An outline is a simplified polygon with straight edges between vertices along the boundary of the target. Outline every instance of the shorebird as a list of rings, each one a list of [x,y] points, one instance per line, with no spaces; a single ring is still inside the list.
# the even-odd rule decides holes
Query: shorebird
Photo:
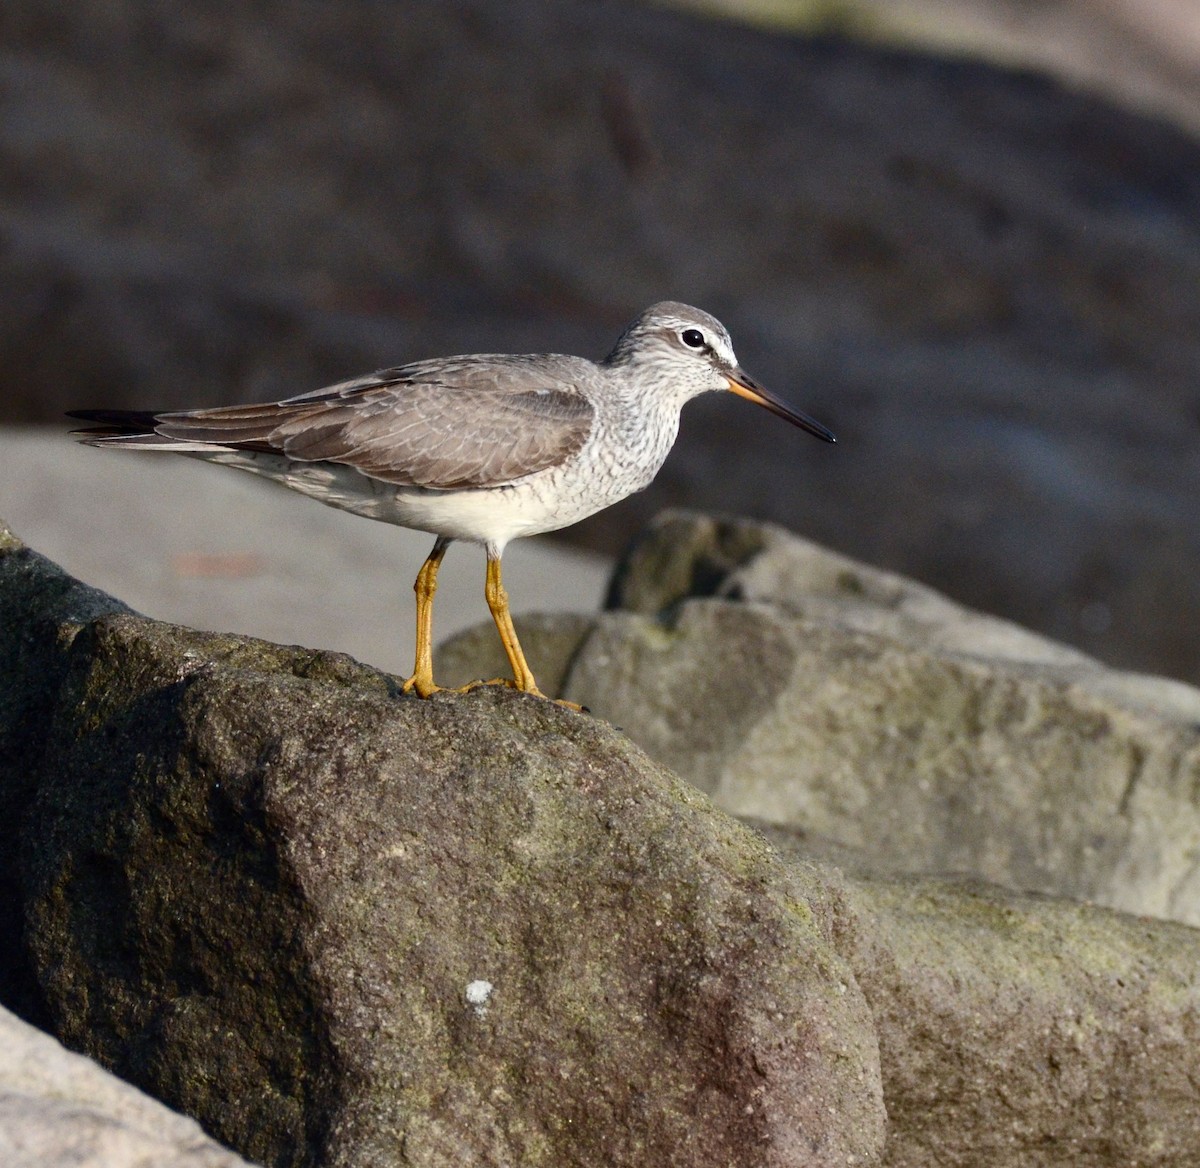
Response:
[[[501,557],[509,540],[570,525],[648,486],[676,439],[683,404],[709,391],[732,391],[828,442],[836,441],[830,430],[769,392],[738,365],[727,329],[711,315],[682,303],[664,302],[651,306],[625,328],[608,356],[598,363],[577,356],[480,354],[431,359],[391,368],[274,403],[156,412],[101,410],[71,411],[69,416],[99,424],[74,433],[87,445],[173,452],[258,474],[325,503],[360,515],[433,534],[437,538],[415,581],[417,628],[415,665],[403,688],[425,698],[443,689],[434,683],[432,644],[433,603],[439,567],[452,540],[482,544],[487,558],[485,596],[514,676],[486,684],[505,684],[538,697],[542,695],[517,639],[501,574]]]

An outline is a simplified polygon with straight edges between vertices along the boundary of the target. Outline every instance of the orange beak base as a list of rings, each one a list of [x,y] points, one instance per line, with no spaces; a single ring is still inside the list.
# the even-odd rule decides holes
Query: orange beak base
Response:
[[[837,442],[833,433],[814,419],[784,402],[755,381],[738,367],[727,375],[730,391],[764,408],[824,441],[831,443]]]

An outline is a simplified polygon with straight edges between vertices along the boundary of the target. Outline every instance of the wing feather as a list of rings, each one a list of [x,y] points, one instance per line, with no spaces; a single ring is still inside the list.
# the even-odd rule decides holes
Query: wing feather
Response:
[[[586,441],[594,421],[594,408],[577,387],[580,359],[536,356],[494,358],[487,355],[413,364],[277,403],[158,414],[153,432],[171,440],[281,453],[299,461],[328,461],[351,466],[369,477],[397,485],[441,489],[500,486],[543,470],[577,453]]]

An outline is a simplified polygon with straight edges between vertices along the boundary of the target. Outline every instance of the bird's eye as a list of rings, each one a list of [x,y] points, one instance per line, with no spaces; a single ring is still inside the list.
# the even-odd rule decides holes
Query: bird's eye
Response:
[[[705,343],[704,335],[698,329],[686,329],[679,335],[684,344],[694,349],[699,349],[703,347]]]

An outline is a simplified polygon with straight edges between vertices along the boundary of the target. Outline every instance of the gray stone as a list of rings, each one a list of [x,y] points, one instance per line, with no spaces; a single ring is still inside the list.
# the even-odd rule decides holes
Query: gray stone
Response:
[[[851,632],[874,634],[944,657],[979,662],[1081,686],[1094,693],[1186,723],[1200,724],[1200,689],[1160,676],[1111,669],[1078,650],[991,615],[974,611],[911,579],[844,556],[771,523],[678,510],[661,513],[638,534],[615,571],[609,589],[608,608],[659,616],[688,597],[711,596],[769,605],[781,612]]]
[[[827,551],[771,525],[671,512],[642,534],[613,580],[611,602],[628,610],[604,613],[586,635],[576,626],[564,631],[557,658],[571,663],[560,690],[616,724],[655,757],[737,814],[797,827],[868,857],[873,871],[967,872],[1004,885],[1083,899],[1191,923],[1200,922],[1200,813],[1193,794],[1200,784],[1200,692],[1173,680],[1111,671],[1077,651],[959,606],[924,587]],[[453,642],[440,655],[462,673],[483,643],[482,631]]]
[[[342,658],[173,628],[124,613],[95,621],[73,639],[24,849],[28,941],[55,1026],[64,1040],[192,1115],[245,1154],[275,1165],[727,1163],[774,1165],[868,1163],[879,1153],[884,1123],[874,1032],[863,1000],[822,919],[805,905],[804,890],[766,844],[601,723],[497,687],[434,701],[400,697],[392,680]]]
[[[214,1132],[270,1165],[732,1164],[1115,1168],[1182,1165],[1200,1159],[1200,933],[1185,927],[963,883],[844,875],[827,861],[861,872],[856,853],[812,834],[764,824],[771,843],[730,819],[603,724],[501,688],[423,701],[398,697],[394,680],[342,657],[172,628],[96,603],[97,618],[79,627],[80,599],[55,570],[11,541],[0,542],[0,601],[42,611],[40,627],[3,626],[8,639],[40,644],[57,670],[5,675],[0,690],[50,688],[48,732],[19,740],[37,792],[25,816],[21,894],[30,923],[27,941],[57,1029],[67,1040],[200,1118]],[[38,1140],[70,1134],[57,1112],[32,1109],[26,1125]],[[582,630],[565,621],[556,630],[567,646]],[[65,597],[57,622],[47,583]]]
[[[926,1168],[933,1164],[970,1168],[1129,1168],[1178,1168],[1200,1162],[1200,1061],[1200,930],[1138,918],[1071,902],[1014,893],[969,881],[839,879],[835,871],[819,867],[821,882],[838,898],[839,941],[869,1002],[878,1034],[888,1123],[884,1168]],[[788,853],[803,858],[809,845],[794,846],[775,830],[770,837]]]
[[[54,1039],[0,1008],[0,1163],[6,1168],[250,1168],[249,1163],[205,1136],[198,1125],[108,1074],[89,1059],[67,1051]]]
[[[45,748],[56,698],[67,668],[66,647],[87,621],[110,612],[128,612],[124,604],[77,581],[23,543],[0,518],[0,936],[10,941],[0,945],[0,1001],[30,1021],[44,1021],[39,993],[21,943],[24,925],[18,863],[21,827],[37,786],[36,762]]]

